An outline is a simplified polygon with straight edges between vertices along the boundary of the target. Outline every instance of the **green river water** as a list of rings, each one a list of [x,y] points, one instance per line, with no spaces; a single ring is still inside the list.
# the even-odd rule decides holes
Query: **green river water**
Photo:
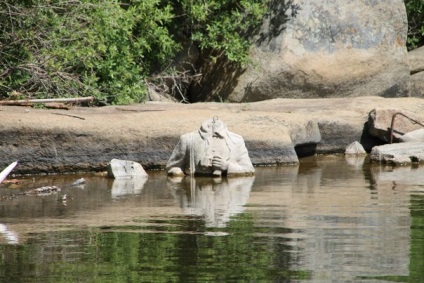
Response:
[[[217,179],[203,178],[168,179],[163,171],[148,172],[148,180],[120,181],[92,175],[34,176],[21,178],[18,185],[3,184],[0,188],[0,282],[424,282],[424,167],[392,167],[368,163],[366,158],[346,158],[342,156],[323,156],[302,159],[299,166],[258,167],[254,177]],[[61,188],[60,192],[44,196],[18,195],[25,191],[47,185],[55,185]],[[85,184],[76,187],[70,184],[83,176]]]

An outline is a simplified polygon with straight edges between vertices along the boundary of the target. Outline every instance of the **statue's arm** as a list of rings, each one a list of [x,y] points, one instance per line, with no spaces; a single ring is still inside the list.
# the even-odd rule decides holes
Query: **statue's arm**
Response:
[[[188,146],[185,138],[182,136],[179,141],[177,145],[174,149],[171,156],[168,161],[166,166],[166,170],[169,175],[176,175],[176,176],[180,175],[184,175],[185,170],[187,165],[188,165],[188,156],[187,154]]]
[[[229,164],[228,165],[227,174],[245,174],[249,175],[254,174],[255,170],[252,164],[246,147],[244,143],[244,141],[240,141],[240,142],[237,146],[237,154],[236,158],[230,160]]]

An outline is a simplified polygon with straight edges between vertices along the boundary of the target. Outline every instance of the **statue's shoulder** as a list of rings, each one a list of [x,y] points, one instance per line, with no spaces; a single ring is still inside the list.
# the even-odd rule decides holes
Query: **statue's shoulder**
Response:
[[[228,134],[231,140],[235,143],[244,142],[244,140],[242,136],[228,131]]]
[[[192,131],[194,132],[186,133],[180,136],[180,140],[183,141],[188,141],[194,137],[198,136],[198,132],[196,131]]]

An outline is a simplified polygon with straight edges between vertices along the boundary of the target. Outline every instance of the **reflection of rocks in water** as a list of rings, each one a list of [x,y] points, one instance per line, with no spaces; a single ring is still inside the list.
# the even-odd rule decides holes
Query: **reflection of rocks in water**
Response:
[[[322,171],[320,167],[316,167],[312,165],[310,166],[304,166],[307,168],[302,168],[302,166],[299,167],[298,174],[293,177],[295,177],[293,182],[292,187],[295,192],[301,192],[305,193],[312,192],[319,187],[322,175]]]
[[[424,166],[417,167],[407,166],[378,166],[372,166],[371,169],[372,178],[376,185],[381,185],[395,182],[398,184],[405,184],[412,185],[410,184],[418,185],[422,185],[424,182]]]
[[[319,188],[320,183],[322,174],[321,169],[317,168],[314,169],[309,171],[309,174],[299,174],[293,186],[293,189],[297,192],[312,192]]]
[[[206,227],[225,227],[230,220],[232,216],[242,212],[248,200],[253,182],[255,177],[250,177],[228,178],[219,179],[205,178],[187,178],[181,179],[169,178],[168,186],[175,191],[175,194],[178,199],[183,210],[186,214],[195,215],[204,217],[205,221]]]
[[[112,184],[111,195],[112,193],[112,198],[117,198],[122,197],[127,195],[131,195],[140,194],[148,178],[136,178],[132,179],[114,179]]]
[[[361,170],[365,162],[365,156],[357,155],[346,155],[345,158],[346,161],[348,165],[349,165],[356,169],[360,169]]]
[[[18,234],[16,232],[9,230],[7,226],[5,224],[1,224],[0,222],[0,233],[1,237],[5,239],[7,244],[18,244],[19,240]]]
[[[408,265],[410,246],[410,228],[409,193],[398,189],[392,190],[393,185],[391,181],[373,191],[369,190],[369,178],[364,178],[364,172],[370,168],[366,162],[361,170],[349,164],[339,156],[322,156],[316,163],[311,160],[302,160],[296,175],[296,168],[278,168],[270,170],[256,170],[255,186],[249,197],[249,211],[255,212],[256,225],[266,227],[284,239],[293,255],[297,255],[292,262],[291,270],[312,270],[309,281],[320,282],[351,282],[353,277],[366,273],[375,275],[396,274],[408,274]],[[261,180],[266,180],[270,183],[263,184]],[[377,184],[383,184],[380,178]]]

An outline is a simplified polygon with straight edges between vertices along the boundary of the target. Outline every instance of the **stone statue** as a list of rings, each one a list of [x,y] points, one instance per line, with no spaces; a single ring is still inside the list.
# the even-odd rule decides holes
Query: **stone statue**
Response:
[[[183,176],[188,173],[199,176],[213,176],[218,177],[222,175],[233,175],[237,174],[246,175],[252,175],[254,172],[254,168],[251,162],[242,137],[229,131],[224,123],[216,117],[215,117],[204,122],[198,131],[196,131],[182,135],[169,160],[166,167],[169,176]]]

